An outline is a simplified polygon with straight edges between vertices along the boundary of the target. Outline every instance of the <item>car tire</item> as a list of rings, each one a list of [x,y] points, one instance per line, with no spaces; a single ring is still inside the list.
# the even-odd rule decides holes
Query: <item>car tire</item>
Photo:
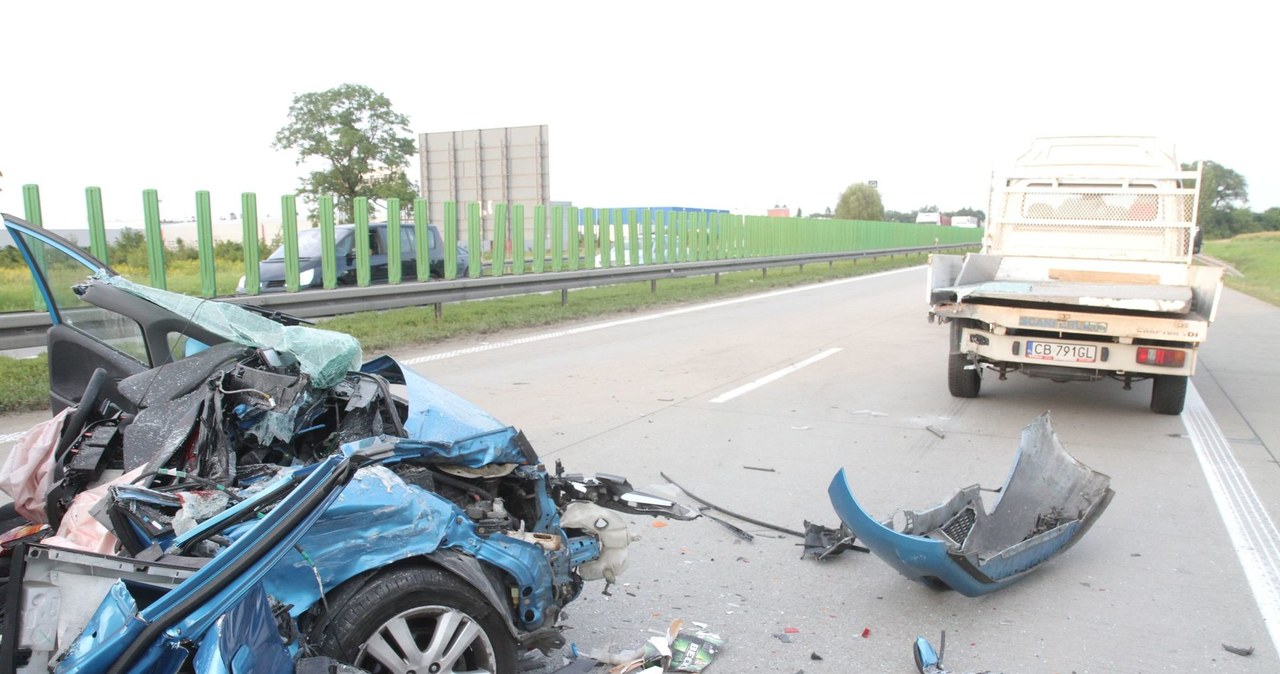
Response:
[[[1188,381],[1188,377],[1172,375],[1155,375],[1153,379],[1150,407],[1151,411],[1158,414],[1173,415],[1179,415],[1183,411]]]
[[[969,356],[961,351],[961,341],[962,331],[965,324],[958,319],[950,323],[950,352],[948,360],[947,372],[949,392],[953,397],[968,398],[977,398],[981,387],[981,371],[976,367],[970,368],[971,363]]]
[[[444,674],[451,672],[488,672],[494,674],[514,674],[516,666],[516,644],[503,618],[474,588],[450,573],[434,567],[402,567],[381,572],[366,580],[357,580],[331,594],[327,601],[331,611],[321,619],[322,633],[312,636],[321,653],[374,674],[411,671]]]

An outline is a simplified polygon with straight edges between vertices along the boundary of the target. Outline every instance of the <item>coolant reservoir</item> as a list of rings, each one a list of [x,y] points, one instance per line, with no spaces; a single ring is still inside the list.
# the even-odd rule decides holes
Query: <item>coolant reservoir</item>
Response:
[[[600,542],[601,552],[599,559],[581,564],[578,568],[578,572],[584,580],[595,580],[604,579],[611,584],[627,567],[627,547],[631,539],[624,520],[618,512],[606,509],[594,503],[582,501],[576,501],[565,507],[561,519],[561,527],[579,529],[595,534]]]

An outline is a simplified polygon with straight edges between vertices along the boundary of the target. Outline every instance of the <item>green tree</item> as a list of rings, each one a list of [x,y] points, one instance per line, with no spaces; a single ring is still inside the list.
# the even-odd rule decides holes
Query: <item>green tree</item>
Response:
[[[979,209],[974,209],[970,207],[963,208],[952,211],[951,215],[956,216],[975,216],[979,218],[979,220],[985,222],[986,219],[985,212]]]
[[[1248,203],[1247,180],[1237,172],[1213,161],[1202,161],[1203,170],[1200,186],[1200,202],[1197,214],[1197,219],[1206,236],[1214,238],[1228,237],[1252,229],[1247,219],[1234,212]],[[1183,170],[1191,170],[1195,168],[1195,164],[1183,164]]]
[[[126,227],[119,234],[115,242],[108,247],[108,258],[112,264],[144,266],[148,264],[148,260],[145,236],[143,231]]]
[[[1259,215],[1263,228],[1268,231],[1280,231],[1280,207],[1273,207],[1268,209]]]
[[[856,220],[882,221],[885,213],[880,194],[876,188],[863,183],[849,185],[839,197],[835,211],[835,219]]]
[[[299,191],[307,203],[315,203],[320,195],[332,194],[341,220],[350,222],[354,217],[354,198],[364,196],[377,203],[396,196],[404,203],[411,203],[416,193],[404,170],[416,147],[408,128],[408,118],[392,110],[390,100],[365,85],[344,84],[326,91],[301,94],[294,97],[289,112],[289,122],[277,132],[273,147],[298,152],[298,165],[315,158],[329,163],[328,169],[313,171],[305,178]]]

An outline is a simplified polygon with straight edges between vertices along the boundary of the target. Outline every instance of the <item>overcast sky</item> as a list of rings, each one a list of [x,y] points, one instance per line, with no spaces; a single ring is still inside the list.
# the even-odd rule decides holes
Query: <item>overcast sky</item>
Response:
[[[831,207],[848,184],[877,179],[887,209],[909,211],[930,203],[944,209],[985,208],[988,178],[1037,136],[1071,134],[1151,134],[1176,144],[1179,160],[1212,159],[1245,176],[1254,210],[1280,205],[1280,126],[1275,109],[1276,28],[1280,10],[1261,2],[857,2],[376,2],[4,2],[0,6],[4,98],[0,113],[0,210],[21,215],[23,184],[40,185],[46,227],[83,226],[85,186],[101,186],[108,220],[141,220],[143,188],[159,189],[165,219],[193,216],[195,190],[211,190],[216,215],[238,211],[240,192],[256,191],[264,218],[279,213],[279,196],[294,191],[302,174],[293,154],[270,148],[295,95],[355,82],[383,92],[415,133],[537,124],[550,125],[551,197],[584,206],[679,205],[758,213],[777,203],[814,212]]]

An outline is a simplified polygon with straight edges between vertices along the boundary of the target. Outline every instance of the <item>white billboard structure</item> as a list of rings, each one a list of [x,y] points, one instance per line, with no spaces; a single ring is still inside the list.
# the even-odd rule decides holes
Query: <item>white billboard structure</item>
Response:
[[[444,203],[451,201],[458,204],[459,240],[475,253],[491,248],[496,213],[493,204],[508,203],[508,216],[517,227],[511,206],[524,205],[525,241],[531,241],[535,205],[550,205],[549,134],[547,125],[528,126],[424,133],[419,134],[420,196],[428,200],[430,222],[443,223]],[[467,205],[471,203],[481,203],[482,223],[482,242],[467,242]]]

